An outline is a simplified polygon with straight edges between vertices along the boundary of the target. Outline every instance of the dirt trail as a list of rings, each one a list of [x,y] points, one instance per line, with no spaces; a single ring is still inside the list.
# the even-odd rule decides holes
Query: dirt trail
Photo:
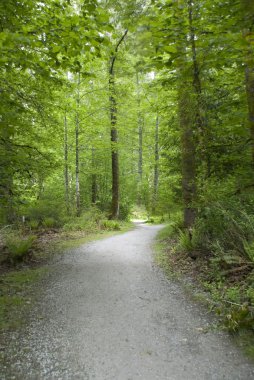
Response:
[[[0,379],[53,379],[138,380],[206,380],[237,379],[248,380],[254,378],[254,368],[239,352],[226,334],[219,332],[204,333],[202,329],[210,323],[209,318],[197,305],[193,305],[186,297],[178,285],[167,280],[161,270],[153,264],[151,245],[160,226],[147,226],[141,224],[134,230],[124,234],[87,244],[64,255],[59,262],[55,264],[42,293],[41,301],[27,326],[20,332],[5,337],[5,348],[2,353],[5,358],[5,364],[0,367]]]

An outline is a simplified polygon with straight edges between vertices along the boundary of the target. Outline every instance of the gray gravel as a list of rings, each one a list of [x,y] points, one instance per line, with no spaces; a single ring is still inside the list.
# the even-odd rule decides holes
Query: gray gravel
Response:
[[[84,245],[67,253],[55,264],[41,294],[41,299],[27,325],[22,331],[5,337],[5,342],[2,342],[2,353],[5,358],[0,370],[0,379],[47,379],[144,380],[183,380],[254,379],[254,367],[236,348],[228,335],[217,331],[203,332],[211,321],[207,314],[188,299],[178,284],[167,280],[161,270],[153,264],[151,245],[160,226],[148,226],[140,224],[135,230],[116,236]]]

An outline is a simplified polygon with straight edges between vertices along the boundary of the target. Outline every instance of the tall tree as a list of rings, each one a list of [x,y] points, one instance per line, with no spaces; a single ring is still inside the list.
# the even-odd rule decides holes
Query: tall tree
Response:
[[[243,22],[244,26],[243,33],[243,37],[246,44],[245,55],[245,66],[246,88],[247,98],[249,117],[248,116],[249,122],[250,133],[252,152],[252,163],[254,167],[254,5],[252,1],[248,0],[242,0],[243,14]]]
[[[115,63],[117,58],[117,54],[120,46],[124,40],[128,33],[128,29],[126,29],[119,41],[117,43],[112,55],[111,55],[109,67],[109,95],[110,109],[111,131],[111,149],[112,171],[112,197],[111,212],[110,219],[118,219],[119,215],[119,160],[118,145],[117,116],[117,106],[115,84]]]

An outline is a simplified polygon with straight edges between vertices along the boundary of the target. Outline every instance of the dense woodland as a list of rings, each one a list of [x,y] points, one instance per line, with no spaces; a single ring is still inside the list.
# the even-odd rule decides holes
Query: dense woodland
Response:
[[[79,229],[89,222],[88,218],[123,220],[134,214],[146,213],[150,219],[171,222],[171,234],[177,235],[182,249],[195,259],[202,255],[211,261],[212,267],[222,282],[218,267],[229,273],[240,273],[245,282],[245,299],[240,294],[232,298],[235,303],[251,305],[254,301],[253,280],[254,244],[254,184],[253,180],[254,156],[254,4],[252,0],[131,0],[125,1],[103,0],[1,0],[0,61],[1,65],[0,194],[0,220],[3,231],[10,227],[35,232],[41,228]]]

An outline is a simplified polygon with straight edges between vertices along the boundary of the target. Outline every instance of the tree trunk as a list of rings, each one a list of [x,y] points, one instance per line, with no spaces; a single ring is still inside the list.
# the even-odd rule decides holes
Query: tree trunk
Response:
[[[80,171],[79,158],[79,117],[80,97],[80,72],[78,75],[77,97],[76,104],[77,108],[76,112],[75,139],[75,151],[76,155],[75,164],[76,184],[76,215],[79,217],[81,215],[80,200],[80,182],[79,175]]]
[[[210,178],[211,166],[211,160],[209,151],[207,150],[208,138],[208,125],[206,119],[203,115],[204,115],[204,111],[203,100],[202,98],[203,94],[200,76],[200,68],[197,56],[196,39],[195,29],[193,25],[193,8],[194,0],[188,0],[188,17],[192,57],[193,80],[193,84],[195,99],[195,113],[196,111],[195,120],[195,124],[198,138],[199,146],[201,153],[201,160],[206,163],[206,176]]]
[[[142,188],[143,168],[143,119],[141,111],[140,87],[139,80],[139,75],[138,70],[136,74],[137,84],[137,91],[138,111],[138,197],[137,202],[140,206],[142,203]]]
[[[154,157],[155,161],[154,168],[154,180],[153,195],[153,199],[152,211],[153,215],[156,211],[156,210],[158,195],[159,175],[159,119],[158,112],[156,117],[155,132],[155,144]]]
[[[117,123],[117,108],[115,94],[115,85],[114,72],[113,69],[110,73],[109,85],[110,89],[110,109],[111,131],[111,149],[112,171],[112,197],[111,214],[110,219],[118,219],[119,215],[119,160],[118,145],[117,147],[118,141],[118,133],[116,125]]]
[[[64,120],[64,167],[65,187],[65,197],[66,209],[68,216],[70,211],[69,198],[69,172],[68,153],[68,130],[67,117],[65,113]]]
[[[119,47],[128,33],[128,30],[126,30],[116,46],[114,54],[111,58],[110,62],[109,71],[109,95],[110,111],[111,133],[111,149],[112,171],[112,195],[111,212],[110,219],[119,219],[119,161],[118,142],[117,119],[117,105],[116,101],[115,80],[115,75],[114,68],[118,50]]]
[[[191,100],[191,87],[188,80],[189,76],[188,64],[186,58],[187,32],[188,31],[178,30],[178,52],[179,56],[178,61],[179,85],[178,90],[179,120],[181,133],[182,159],[182,187],[184,210],[184,226],[189,229],[192,227],[195,221],[196,211],[193,203],[196,197],[196,152],[193,134],[193,123],[194,119],[192,115],[193,113],[192,109],[193,103]],[[185,4],[183,0],[177,0],[177,16],[182,22],[185,18],[184,9]]]
[[[182,187],[184,206],[184,227],[188,229],[192,227],[195,221],[196,211],[193,202],[196,196],[196,176],[195,153],[195,145],[193,139],[193,132],[192,119],[190,113],[190,109],[191,103],[188,97],[189,95],[184,92],[185,90],[180,91],[179,105],[179,109],[180,127],[182,131],[181,141],[182,149]]]
[[[247,46],[245,54],[245,69],[246,91],[248,107],[248,115],[250,135],[251,146],[252,160],[252,165],[254,168],[254,26],[254,4],[252,0],[242,0],[243,16],[243,21],[244,25],[243,36]]]
[[[92,204],[96,204],[97,200],[97,176],[95,172],[96,168],[95,161],[95,150],[96,149],[92,148],[92,190]]]

